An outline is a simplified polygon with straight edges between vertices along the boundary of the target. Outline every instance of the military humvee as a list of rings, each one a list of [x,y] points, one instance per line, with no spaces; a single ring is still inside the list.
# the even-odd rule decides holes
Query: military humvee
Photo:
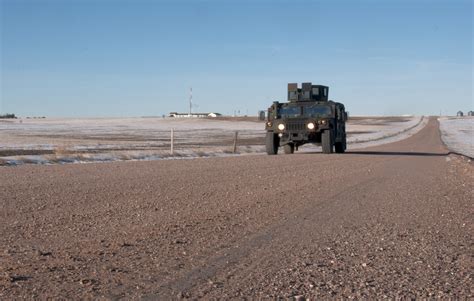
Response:
[[[292,154],[300,146],[307,143],[313,143],[322,146],[323,153],[332,153],[334,148],[336,153],[343,153],[346,149],[346,138],[345,123],[348,117],[343,104],[328,99],[328,93],[329,87],[321,85],[313,85],[310,83],[303,83],[300,89],[296,83],[290,83],[288,86],[288,102],[282,103],[274,102],[268,110],[266,126],[266,150],[269,155],[276,155],[280,146],[283,146],[285,154]]]

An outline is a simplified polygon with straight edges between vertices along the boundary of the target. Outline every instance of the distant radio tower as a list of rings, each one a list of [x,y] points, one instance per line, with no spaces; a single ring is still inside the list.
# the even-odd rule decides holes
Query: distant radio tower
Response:
[[[190,87],[189,103],[189,114],[191,117],[192,111],[192,87]]]

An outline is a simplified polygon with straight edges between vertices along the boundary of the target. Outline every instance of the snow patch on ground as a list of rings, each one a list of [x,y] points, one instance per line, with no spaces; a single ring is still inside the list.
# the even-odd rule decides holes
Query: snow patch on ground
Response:
[[[429,121],[429,117],[421,116],[412,119],[403,126],[400,125],[396,130],[386,131],[380,130],[378,135],[374,135],[370,137],[355,139],[348,139],[348,149],[357,149],[369,147],[376,146],[384,144],[393,143],[407,138],[417,133],[426,126]]]
[[[440,125],[440,129],[443,141],[450,150],[457,153],[462,154],[469,157],[474,158],[474,117],[470,116],[464,117],[442,117],[438,119]]]
[[[265,153],[264,140],[265,134],[263,122],[210,119],[136,118],[92,118],[90,119],[28,119],[5,123],[0,123],[0,165],[82,163],[139,160],[182,159],[215,157]],[[428,118],[411,116],[401,117],[353,117],[346,125],[348,136],[348,149],[362,148],[389,143],[404,139],[414,134],[426,125]],[[170,130],[174,129],[175,153],[170,155]],[[236,130],[238,133],[238,145],[236,154],[233,154],[233,138]],[[300,150],[317,151],[321,148],[309,144],[300,148]]]
[[[350,150],[366,148],[396,142],[407,138],[415,134],[425,127],[429,120],[429,117],[420,116],[422,117],[413,117],[404,123],[398,122],[393,125],[388,127],[384,127],[380,125],[364,126],[354,124],[348,127],[348,132],[360,132],[365,134],[353,135],[349,135],[347,142],[347,149]],[[312,152],[317,151],[321,151],[321,147],[309,144],[301,146],[300,150]],[[363,133],[368,132],[370,133]]]

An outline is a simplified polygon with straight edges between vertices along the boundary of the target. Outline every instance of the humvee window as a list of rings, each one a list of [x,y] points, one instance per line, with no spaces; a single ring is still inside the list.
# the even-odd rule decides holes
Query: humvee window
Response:
[[[278,112],[280,116],[284,118],[287,117],[296,117],[300,116],[301,112],[301,107],[297,106],[293,106],[289,107],[284,107],[280,108]]]
[[[315,106],[313,107],[304,107],[304,115],[308,117],[314,117],[327,116],[331,115],[331,108],[327,106]]]
[[[319,88],[313,88],[312,91],[313,95],[319,95]]]
[[[289,94],[289,99],[297,99],[297,92],[295,91],[290,91]]]

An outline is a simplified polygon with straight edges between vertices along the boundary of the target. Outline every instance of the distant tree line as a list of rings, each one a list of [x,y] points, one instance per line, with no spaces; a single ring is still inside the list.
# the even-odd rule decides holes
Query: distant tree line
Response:
[[[10,114],[8,113],[6,114],[0,115],[0,119],[15,119],[18,117],[14,114]]]

